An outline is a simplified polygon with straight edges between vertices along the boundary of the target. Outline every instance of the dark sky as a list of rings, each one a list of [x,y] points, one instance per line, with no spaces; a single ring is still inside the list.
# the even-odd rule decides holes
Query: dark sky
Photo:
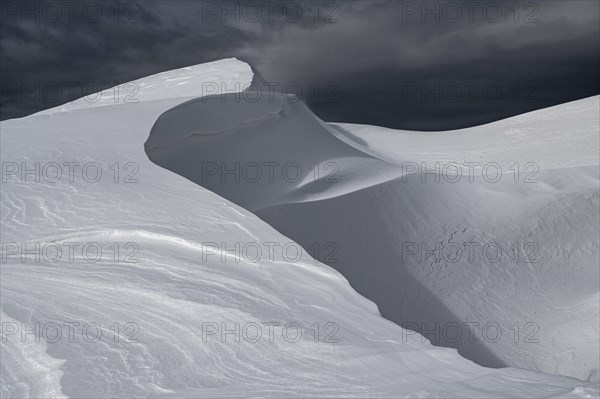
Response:
[[[323,120],[361,123],[416,130],[442,130],[475,125],[600,93],[600,9],[598,0],[540,1],[293,1],[261,0],[253,2],[231,1],[226,2],[187,0],[127,1],[1,1],[1,120],[19,117],[67,102],[94,91],[158,72],[234,56],[249,62],[266,80],[295,90],[300,84],[303,99]]]

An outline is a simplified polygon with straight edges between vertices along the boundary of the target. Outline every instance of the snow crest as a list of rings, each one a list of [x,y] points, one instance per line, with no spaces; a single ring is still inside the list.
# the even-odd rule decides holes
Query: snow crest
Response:
[[[1,266],[2,356],[1,397],[252,397],[404,397],[583,397],[599,393],[593,385],[573,379],[508,368],[497,370],[485,368],[468,361],[451,349],[436,347],[419,339],[405,340],[407,331],[380,316],[375,304],[356,293],[341,274],[316,260],[303,250],[298,257],[278,251],[251,261],[236,261],[236,246],[250,248],[263,243],[297,244],[245,209],[150,161],[142,146],[156,120],[167,111],[203,93],[202,82],[233,82],[244,88],[253,78],[249,66],[234,59],[169,72],[136,81],[148,89],[148,97],[138,102],[89,106],[80,102],[29,117],[2,122],[2,161],[18,168],[2,182],[1,201],[2,262]],[[381,162],[346,144],[339,149],[340,159],[359,159],[368,171]],[[20,173],[23,167],[35,171],[36,163],[63,167],[62,179]],[[98,245],[106,255],[94,260],[80,250],[87,244]],[[185,139],[170,148],[201,138],[203,145],[211,143],[205,136],[187,133],[173,137]],[[312,199],[318,191],[292,187],[289,195]],[[89,164],[103,172],[97,181],[91,173],[82,178],[82,166]],[[49,249],[37,263],[31,251],[37,243]],[[179,86],[177,78],[198,71],[189,83]],[[308,147],[325,161],[328,148]],[[259,206],[268,206],[257,191],[251,199]],[[70,257],[65,243],[77,244]],[[278,122],[279,114],[258,124]],[[55,258],[57,245],[64,249],[61,258]],[[69,179],[67,162],[76,169]],[[62,336],[56,339],[57,326],[62,326]],[[256,341],[256,327],[261,328],[262,336]],[[245,152],[257,150],[248,143]],[[340,142],[331,135],[325,141]],[[277,202],[288,201],[283,193]],[[235,122],[233,130],[245,127]],[[294,332],[303,332],[298,340]]]

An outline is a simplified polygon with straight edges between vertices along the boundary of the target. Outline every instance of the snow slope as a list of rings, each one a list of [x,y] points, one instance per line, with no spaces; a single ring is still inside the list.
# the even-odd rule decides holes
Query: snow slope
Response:
[[[226,59],[164,72],[149,76],[133,81],[124,83],[86,96],[65,104],[39,112],[33,115],[50,115],[54,113],[121,104],[135,104],[141,102],[174,98],[196,97],[204,95],[233,92],[238,92],[247,88],[252,81],[253,73],[249,65],[242,62],[232,62],[233,59]]]
[[[487,367],[511,366],[598,382],[599,218],[599,141],[598,96],[534,112],[479,127],[449,132],[405,132],[367,126],[323,123],[293,97],[243,101],[231,94],[188,101],[162,114],[153,127],[145,149],[154,161],[251,211],[343,274],[357,291],[376,303],[383,316],[411,330],[420,331],[436,344],[458,348],[461,354]]]
[[[599,390],[591,384],[573,379],[508,368],[497,370],[481,367],[461,357],[456,351],[405,338],[407,331],[380,316],[374,303],[357,294],[342,275],[302,252],[300,258],[278,250],[284,245],[299,247],[248,211],[149,161],[142,146],[157,117],[188,99],[192,91],[169,90],[172,79],[191,69],[183,69],[138,80],[153,86],[152,95],[141,92],[137,103],[67,105],[43,113],[0,123],[3,176],[1,195],[2,262],[0,266],[2,335],[0,392],[3,397],[67,397],[86,398],[115,397],[401,397],[595,397]],[[231,59],[194,67],[196,80],[249,83],[253,75],[244,63]],[[367,165],[377,161],[350,147],[340,150],[340,159],[359,158]],[[237,256],[236,247],[262,248],[262,256]],[[80,249],[88,245],[102,250],[100,259]],[[285,323],[297,323],[304,335],[299,339],[295,327],[283,332]],[[266,252],[264,243],[278,243],[273,252]],[[39,172],[20,174],[24,169],[35,169],[39,162]],[[264,335],[256,341],[257,325]],[[268,328],[265,323],[280,323]]]

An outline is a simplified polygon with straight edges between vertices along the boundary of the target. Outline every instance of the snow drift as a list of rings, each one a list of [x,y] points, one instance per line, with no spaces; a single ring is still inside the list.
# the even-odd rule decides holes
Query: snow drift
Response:
[[[294,97],[278,96],[271,98],[252,92],[205,97],[184,103],[162,114],[153,127],[145,149],[151,160],[250,210],[318,258],[340,271],[357,291],[376,303],[383,316],[405,327],[422,333],[435,344],[457,348],[464,356],[488,367],[510,366],[598,381],[598,292],[599,220],[598,186],[599,144],[598,97],[537,111],[476,128],[436,133],[409,132],[366,126],[323,123]]]
[[[229,59],[140,79],[138,84],[153,92],[140,90],[138,102],[70,104],[29,117],[1,122],[3,177],[1,194],[2,244],[1,282],[2,354],[0,389],[1,397],[326,397],[499,397],[597,397],[599,389],[584,381],[509,368],[498,370],[481,367],[461,357],[456,351],[406,337],[407,331],[380,316],[374,303],[357,294],[342,275],[303,252],[292,259],[279,250],[259,258],[236,256],[235,245],[296,244],[245,209],[149,161],[142,145],[158,116],[202,93],[203,82],[247,85],[253,77],[250,68],[239,60]],[[366,172],[379,161],[349,146],[339,148],[340,163],[349,156],[363,160]],[[32,252],[37,243],[44,248],[68,247],[78,243],[72,256]],[[80,249],[87,244],[95,244],[107,252],[95,261]],[[185,90],[171,90],[174,78],[189,76]],[[337,196],[297,188],[307,198]],[[90,164],[104,173],[98,177],[92,170],[82,178],[82,166]],[[273,109],[268,104],[258,113],[250,111],[243,115],[253,118]],[[59,164],[65,173],[57,180],[56,170],[42,167]],[[257,194],[252,199],[258,207],[269,204]],[[166,146],[172,140],[164,136],[153,143]],[[286,338],[283,333],[287,323],[295,323]],[[282,193],[277,202],[283,204],[290,199]],[[62,326],[63,336],[56,339],[57,325]],[[36,173],[36,163],[50,174]],[[347,184],[340,193],[349,191],[356,182]],[[256,327],[262,328],[263,336],[257,340]],[[229,140],[230,150],[242,151]],[[186,138],[172,130],[176,139]],[[125,250],[128,243],[138,250]],[[67,164],[76,169],[69,175]]]

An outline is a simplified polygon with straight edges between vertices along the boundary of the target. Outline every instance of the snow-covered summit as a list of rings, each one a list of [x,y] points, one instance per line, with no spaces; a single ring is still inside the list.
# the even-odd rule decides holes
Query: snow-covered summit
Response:
[[[407,331],[380,316],[375,305],[354,291],[343,276],[302,251],[296,256],[297,244],[245,209],[149,161],[143,146],[154,123],[162,114],[202,92],[180,92],[180,88],[202,87],[203,79],[248,85],[253,77],[247,64],[229,59],[227,69],[214,68],[214,64],[192,67],[199,78],[179,86],[176,79],[190,69],[169,71],[157,79],[139,79],[136,84],[148,88],[146,101],[90,106],[80,100],[42,114],[1,122],[3,174],[1,195],[2,247],[1,281],[2,355],[0,390],[2,397],[302,397],[321,396],[396,397],[586,397],[599,395],[594,385],[574,379],[508,368],[497,370],[480,367],[451,350],[407,338]],[[262,251],[241,253],[237,248]]]
[[[234,58],[229,58],[159,73],[121,84],[96,93],[92,93],[69,103],[39,112],[34,115],[51,114],[61,112],[105,106],[124,104],[132,105],[141,102],[181,98],[190,98],[214,94],[232,92],[238,92],[248,87],[252,81],[253,73],[249,65]]]

